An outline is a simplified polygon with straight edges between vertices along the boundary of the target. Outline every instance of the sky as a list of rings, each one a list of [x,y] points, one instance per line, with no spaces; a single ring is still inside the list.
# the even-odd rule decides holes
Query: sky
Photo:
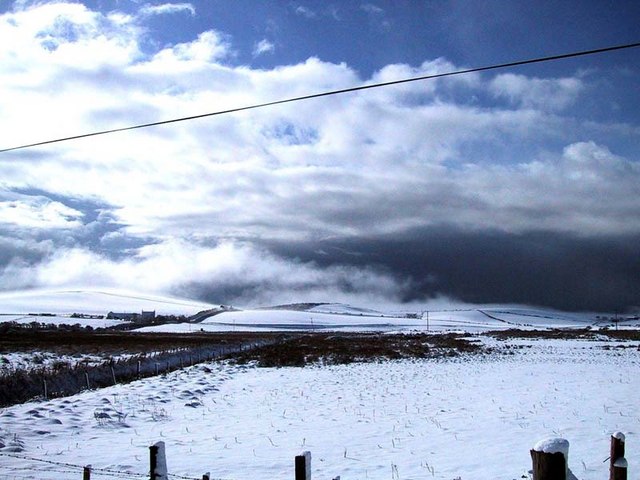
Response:
[[[574,311],[625,312],[640,307],[640,47],[592,56],[390,86],[148,128],[0,153],[0,291],[42,288],[114,288],[182,296],[215,303],[251,306],[301,302],[344,302],[360,306],[388,304],[415,308],[473,304],[520,304]],[[176,3],[138,0],[46,1],[0,1],[0,149],[47,140],[218,111],[354,86],[637,42],[640,3],[632,1],[296,1],[202,0]]]

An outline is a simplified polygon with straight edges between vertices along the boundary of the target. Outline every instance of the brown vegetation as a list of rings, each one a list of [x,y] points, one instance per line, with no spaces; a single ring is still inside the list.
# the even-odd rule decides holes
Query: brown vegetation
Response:
[[[631,340],[640,341],[640,330],[619,330],[605,329],[593,330],[589,328],[581,329],[561,329],[539,330],[529,330],[511,329],[502,331],[488,332],[488,335],[500,340],[505,340],[517,338],[526,339],[572,339],[597,340],[603,337],[615,340]]]
[[[259,367],[301,366],[319,364],[346,364],[356,362],[367,362],[408,358],[438,358],[458,355],[462,353],[478,353],[486,350],[480,344],[469,340],[461,335],[453,334],[432,335],[424,334],[403,334],[351,333],[314,333],[294,336],[275,343],[262,346],[230,356],[230,360],[239,363],[256,362]]]

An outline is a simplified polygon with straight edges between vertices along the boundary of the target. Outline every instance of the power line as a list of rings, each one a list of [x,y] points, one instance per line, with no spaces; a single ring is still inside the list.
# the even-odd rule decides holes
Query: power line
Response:
[[[372,84],[363,85],[284,99],[223,110],[184,117],[112,129],[53,139],[1,149],[1,153],[90,137],[151,127],[215,116],[289,103],[329,96],[401,84],[478,72],[501,69],[525,65],[559,60],[639,47],[640,42],[633,43],[588,50],[523,60],[453,71]]]

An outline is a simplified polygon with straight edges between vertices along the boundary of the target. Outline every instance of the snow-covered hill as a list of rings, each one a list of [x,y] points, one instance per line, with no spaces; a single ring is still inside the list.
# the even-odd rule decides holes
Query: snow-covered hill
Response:
[[[110,311],[119,312],[139,312],[143,310],[155,310],[157,314],[176,314],[192,315],[202,310],[209,309],[216,306],[202,302],[156,295],[140,294],[134,292],[114,290],[92,290],[81,289],[77,290],[35,290],[0,293],[0,315],[25,315],[31,313],[48,313],[56,315],[65,315],[76,313],[103,315]]]
[[[109,311],[139,313],[143,310],[153,310],[159,315],[181,315],[190,316],[202,311],[210,310],[217,313],[196,324],[163,325],[145,328],[141,331],[181,332],[196,331],[280,331],[319,330],[342,331],[451,331],[480,332],[513,328],[535,329],[546,328],[582,328],[589,325],[602,326],[612,325],[612,321],[599,319],[593,314],[560,312],[552,310],[519,306],[492,306],[472,308],[437,310],[401,311],[383,311],[337,303],[307,304],[293,304],[286,306],[240,310],[232,309],[219,314],[220,306],[192,300],[126,291],[77,289],[79,290],[39,290],[0,293],[0,321],[37,322],[59,324],[84,324],[96,326],[107,326],[94,319],[86,320],[69,317],[73,313],[105,316]],[[623,321],[620,326],[639,326],[640,321]]]
[[[216,332],[227,331],[298,331],[302,330],[317,331],[429,331],[435,332],[452,331],[469,332],[473,333],[513,328],[532,329],[557,328],[582,328],[594,324],[595,316],[587,314],[570,314],[545,310],[499,308],[429,311],[416,314],[389,314],[337,304],[325,304],[305,311],[298,310],[268,309],[233,311],[227,311],[208,318],[196,325],[165,325],[144,328],[143,331],[172,331],[181,332],[197,330]]]

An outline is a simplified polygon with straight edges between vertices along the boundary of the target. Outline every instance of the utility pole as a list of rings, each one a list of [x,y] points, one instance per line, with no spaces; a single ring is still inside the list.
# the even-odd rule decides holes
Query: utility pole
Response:
[[[422,312],[422,318],[425,318],[425,312],[426,314],[426,329],[428,332],[430,328],[429,321],[429,311],[427,310],[423,311]]]

